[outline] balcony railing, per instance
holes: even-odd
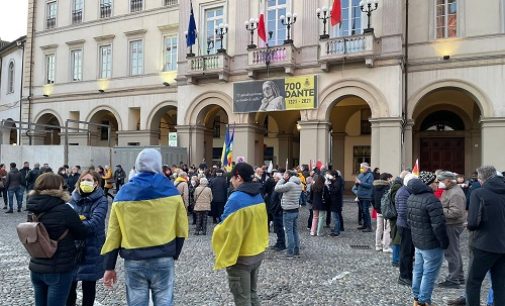
[[[174,6],[179,4],[179,0],[164,0],[164,5],[167,6]]]
[[[135,12],[144,10],[143,9],[143,0],[130,0],[130,12]]]
[[[54,17],[50,17],[52,18],[47,18],[46,21],[46,27],[47,29],[51,29],[55,27],[56,25],[56,18]]]
[[[72,13],[72,24],[77,24],[82,23],[83,17],[82,10],[74,10]]]
[[[375,54],[375,46],[376,40],[373,33],[366,33],[366,34],[320,40],[319,47],[319,61],[323,69],[326,70],[329,63],[341,61],[349,59],[353,59],[357,60],[364,59],[367,65],[373,65],[373,58]]]
[[[230,57],[225,53],[220,53],[216,54],[191,57],[188,58],[188,63],[186,77],[188,78],[188,82],[194,83],[195,79],[208,78],[214,76],[218,76],[219,80],[227,81],[228,79]]]
[[[104,4],[106,5],[101,5],[100,10],[100,18],[107,18],[111,16],[111,5],[109,4]]]
[[[249,76],[253,78],[255,71],[266,70],[270,68],[284,68],[286,74],[293,74],[295,65],[295,58],[296,48],[291,44],[286,44],[284,45],[266,48],[250,49],[248,52],[248,66]]]

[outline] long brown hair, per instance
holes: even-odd
[[[314,179],[314,183],[311,189],[316,192],[322,192],[324,187],[324,183],[325,181],[323,176],[321,175],[315,175]]]
[[[34,191],[38,192],[46,190],[58,190],[63,188],[64,182],[62,176],[52,173],[45,173],[39,176],[38,176],[35,182],[34,187]]]

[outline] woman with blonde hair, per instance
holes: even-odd
[[[207,216],[211,208],[211,203],[213,198],[211,189],[206,185],[208,185],[208,181],[205,177],[201,177],[199,182],[199,186],[195,189],[194,194],[194,211],[196,214],[196,224],[195,235],[206,235],[207,227]]]
[[[27,208],[30,217],[34,215],[43,224],[52,240],[58,241],[56,253],[50,258],[31,258],[29,266],[31,279],[34,289],[36,306],[65,306],[73,278],[77,253],[74,240],[84,240],[87,234],[87,229],[71,206],[66,204],[70,198],[67,192],[63,190],[64,181],[60,175],[52,173],[44,173],[36,179],[34,187],[27,200]]]
[[[84,171],[80,176],[76,184],[70,203],[79,216],[88,231],[86,238],[78,244],[81,252],[81,257],[78,263],[77,270],[73,280],[72,285],[66,306],[76,306],[76,294],[77,282],[81,280],[82,288],[82,306],[93,306],[96,294],[96,282],[103,277],[105,271],[104,266],[104,257],[100,255],[100,251],[105,241],[105,221],[108,209],[108,202],[103,190],[100,188],[100,178],[99,174],[93,171]]]

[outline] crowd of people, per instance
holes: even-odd
[[[28,163],[19,171],[12,162],[8,174],[0,164],[1,185],[7,212],[13,212],[13,195],[17,200],[17,209],[21,212],[24,189],[28,191],[26,210],[45,226],[51,239],[58,241],[58,250],[52,258],[30,258],[31,277],[35,292],[36,305],[75,305],[77,282],[82,282],[83,305],[93,305],[96,292],[96,282],[103,277],[105,286],[112,287],[117,280],[115,269],[118,255],[124,259],[126,290],[128,305],[147,305],[150,291],[155,305],[172,305],[175,274],[174,261],[178,259],[189,231],[188,219],[192,220],[194,235],[209,234],[207,220],[211,218],[215,226],[212,232],[212,246],[215,256],[214,270],[226,269],[230,290],[237,305],[259,305],[257,286],[259,271],[266,250],[269,246],[268,232],[273,231],[277,235],[271,250],[285,253],[286,258],[293,259],[300,255],[299,223],[300,209],[308,209],[307,229],[309,237],[326,236],[337,237],[345,230],[342,213],[345,182],[340,171],[324,166],[311,169],[306,165],[291,169],[275,169],[265,166],[254,167],[244,162],[234,164],[230,171],[213,166],[162,165],[160,152],[146,148],[137,157],[135,165],[128,176],[119,164],[114,172],[108,167],[90,167],[81,172],[79,167],[62,167],[54,174],[47,164],[30,169]],[[449,301],[449,305],[479,305],[481,286],[486,274],[490,274],[494,291],[488,298],[488,305],[505,305],[505,182],[503,175],[491,166],[481,166],[470,180],[449,171],[422,172],[417,175],[406,170],[395,177],[362,163],[352,188],[358,208],[358,229],[366,233],[374,232],[370,207],[376,211],[375,251],[391,254],[391,265],[399,268],[398,283],[411,288],[415,306],[431,305],[432,290],[436,286],[452,290],[466,284],[465,296]],[[465,279],[460,238],[465,228],[470,232],[470,257],[469,270]],[[448,277],[440,283],[436,283],[444,258],[448,263]],[[105,219],[110,208],[110,217],[106,232]],[[108,197],[112,198],[112,206],[108,206]],[[115,185],[115,194],[108,193]],[[362,239],[372,239],[365,234]]]

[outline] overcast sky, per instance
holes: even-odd
[[[26,34],[27,24],[27,10],[28,0],[0,0],[0,39],[8,41],[12,41]]]

